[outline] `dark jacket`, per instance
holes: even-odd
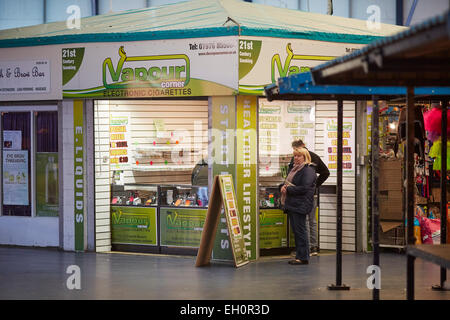
[[[287,187],[287,193],[284,208],[285,213],[309,214],[313,207],[316,179],[316,175],[315,164],[310,165],[306,165],[303,169],[296,173],[291,183],[296,186],[291,186]],[[283,184],[279,186],[281,188]]]
[[[311,158],[311,162],[315,164],[316,166],[316,172],[318,175],[316,183],[316,188],[319,188],[329,176],[330,172],[328,168],[325,164],[317,154],[313,152],[308,150],[310,154]],[[288,171],[289,173],[293,166],[293,162],[294,158],[292,156],[290,163],[289,164]]]

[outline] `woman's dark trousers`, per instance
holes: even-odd
[[[293,232],[295,237],[296,253],[296,259],[305,260],[309,260],[309,243],[307,226],[306,221],[307,215],[294,213],[289,213],[289,217]]]

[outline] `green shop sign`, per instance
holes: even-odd
[[[113,244],[127,244],[150,245],[157,245],[156,209],[153,207],[139,207],[111,206],[111,236]]]
[[[241,218],[245,245],[249,260],[255,260],[258,256],[257,242],[258,232],[257,228],[258,222],[257,165],[257,97],[253,96],[237,96],[237,110],[236,117],[237,121],[236,140],[236,157],[237,161],[236,174],[236,193],[238,205],[238,210]]]
[[[207,209],[164,208],[160,208],[160,245],[165,246],[187,247],[198,248],[200,244],[203,227],[206,217]]]
[[[103,84],[107,89],[126,88],[130,86],[135,87],[146,87],[151,86],[156,87],[177,88],[184,87],[190,82],[190,64],[189,59],[186,54],[168,55],[142,56],[137,56],[127,57],[126,53],[122,45],[119,49],[120,60],[118,62],[116,69],[114,69],[111,58],[106,58],[103,63],[102,69],[103,73]],[[136,61],[142,65],[138,67],[124,67],[124,63],[132,63]],[[183,61],[183,64],[173,65],[173,60]],[[113,83],[108,83],[107,70]],[[164,64],[170,61],[170,64]],[[134,63],[133,66],[137,65]]]
[[[282,210],[278,209],[260,209],[260,227],[259,238],[260,248],[263,249],[278,248],[287,247],[287,216]]]
[[[74,100],[73,105],[74,136],[74,200],[75,234],[75,251],[84,251],[84,124],[84,119],[83,115],[84,111],[82,100]]]

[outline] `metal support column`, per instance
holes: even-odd
[[[332,284],[328,286],[328,290],[348,290],[351,288],[342,283],[342,204],[343,170],[343,104],[343,100],[339,98],[338,102],[337,123],[338,123],[337,140],[337,202],[336,223],[337,221],[336,230],[336,284]]]
[[[415,245],[414,228],[414,150],[415,129],[414,119],[415,115],[414,92],[414,88],[408,85],[407,89],[406,122],[406,145],[405,160],[404,164],[406,168],[406,188],[405,192],[406,202],[407,232],[406,237],[408,245]],[[414,264],[415,258],[408,255],[407,262],[407,300],[414,300]]]
[[[379,204],[378,200],[379,180],[379,106],[377,97],[373,97],[372,124],[372,136],[371,140],[372,144],[371,149],[371,163],[372,175],[371,173],[372,189],[371,195],[372,201],[372,234],[373,256],[373,265],[379,267]],[[379,289],[375,288],[373,290],[373,300],[379,300]]]
[[[444,100],[442,103],[441,128],[441,175],[440,179],[441,199],[440,203],[441,223],[441,244],[447,244],[446,234],[447,236],[447,203],[448,199],[446,198],[447,192],[447,184],[446,173],[448,169],[447,166],[447,140],[448,142],[447,133],[447,116],[448,100]],[[433,290],[450,290],[444,286],[447,279],[447,269],[441,266],[440,273],[440,285],[431,286]]]

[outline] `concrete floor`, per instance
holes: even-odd
[[[263,257],[256,261],[237,269],[230,265],[213,261],[209,267],[195,268],[195,257],[139,254],[111,253],[81,253],[63,252],[52,249],[43,249],[8,247],[0,247],[0,300],[28,299],[49,299],[126,300],[130,299],[137,300],[278,300],[372,300],[372,291],[367,289],[366,282],[369,275],[366,271],[367,267],[372,264],[372,255],[359,253],[343,253],[343,265],[342,282],[350,287],[349,291],[328,291],[327,286],[336,282],[335,252],[322,253],[317,257],[312,257],[309,265],[294,266],[287,263],[289,256]],[[395,252],[384,252],[380,254],[381,276],[380,300],[406,300],[406,255]],[[417,259],[415,264],[416,282],[416,300],[450,300],[450,291],[440,292],[431,290],[431,286],[439,283],[439,266]],[[70,265],[80,266],[81,280],[81,289],[68,290],[66,283],[71,274],[65,272]]]

